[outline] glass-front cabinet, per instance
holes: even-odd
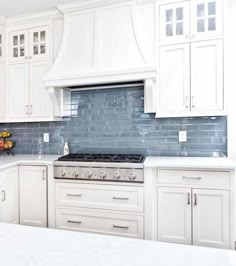
[[[11,32],[9,36],[10,48],[9,58],[11,63],[28,60],[41,59],[47,59],[49,55],[49,46],[48,27],[46,26],[44,27],[34,28],[26,30],[18,31]]]
[[[182,43],[197,40],[205,40],[217,37],[221,37],[223,34],[223,7],[222,0],[193,0],[189,1],[186,1],[168,4],[160,5],[159,13],[160,19],[159,21],[160,25],[160,45],[165,45]]]
[[[194,39],[214,37],[221,36],[223,33],[223,11],[222,0],[196,0],[191,2],[191,37],[194,41]]]
[[[189,3],[190,2],[187,1],[183,2],[171,4],[160,6],[160,40],[162,45],[182,42],[189,39],[189,18],[190,20],[189,13]]]

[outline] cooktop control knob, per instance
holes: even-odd
[[[76,171],[75,172],[74,170],[73,175],[76,179],[79,175],[80,174]]]
[[[121,177],[119,172],[115,172],[113,176],[115,180],[119,180],[120,178]]]
[[[136,179],[136,175],[132,173],[129,175],[129,179],[133,181]]]
[[[66,173],[66,172],[62,170],[61,172],[60,172],[62,177],[65,177]]]
[[[87,178],[91,178],[92,176],[92,172],[90,171],[89,170],[86,174],[86,175]]]
[[[100,174],[100,178],[103,179],[107,178],[105,177],[107,176],[105,172],[101,172]]]

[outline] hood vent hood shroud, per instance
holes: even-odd
[[[152,95],[155,91],[157,73],[155,61],[155,0],[81,0],[72,3],[59,5],[58,8],[64,15],[64,34],[61,48],[54,64],[45,79],[45,86],[51,88],[61,88],[87,85],[117,83],[144,80],[145,91],[145,95]],[[146,105],[146,112],[154,112],[154,102],[155,97],[148,97]]]

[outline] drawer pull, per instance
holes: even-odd
[[[125,226],[113,225],[113,228],[125,229],[129,229],[129,226]]]
[[[126,197],[127,198],[123,197],[125,198],[121,197],[113,197],[114,200],[123,200],[128,201],[130,199]]]
[[[74,224],[81,224],[83,222],[81,221],[75,221],[69,220],[66,222]]]
[[[201,177],[193,177],[183,176],[183,179],[198,180],[201,180],[203,178]]]
[[[81,197],[83,195],[81,194],[67,194],[68,197]]]

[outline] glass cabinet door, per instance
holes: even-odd
[[[10,33],[10,61],[22,61],[28,58],[28,38],[27,31],[16,31],[18,32],[14,32]]]
[[[30,50],[29,48],[30,57],[33,59],[44,59],[48,57],[49,55],[49,30],[47,26],[46,27],[34,28],[29,30],[29,40]]]
[[[190,2],[186,1],[185,2],[163,5],[160,6],[160,41],[161,45],[162,45],[185,42],[189,40],[189,3]]]
[[[219,36],[223,34],[223,5],[222,0],[194,0],[196,1],[191,1],[191,30],[192,36],[191,35],[192,40],[201,38],[214,37]]]

